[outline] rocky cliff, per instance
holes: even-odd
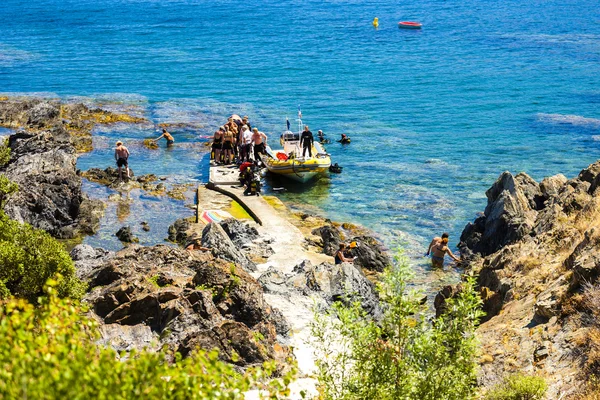
[[[539,183],[524,173],[515,176],[505,171],[486,193],[488,201],[484,214],[464,228],[459,246],[462,256],[466,261],[466,274],[475,274],[487,314],[478,331],[482,346],[480,383],[485,386],[491,386],[507,374],[515,372],[534,373],[544,376],[550,385],[549,398],[576,396],[583,388],[589,374],[599,373],[593,338],[599,324],[595,317],[591,293],[600,293],[595,286],[600,268],[600,161],[581,171],[577,178],[569,179],[561,175],[546,178]],[[444,299],[459,291],[461,286],[445,287],[435,299],[438,311],[443,307]]]

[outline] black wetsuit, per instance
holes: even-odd
[[[309,157],[312,157],[312,147],[314,140],[313,135],[311,131],[303,131],[300,140],[300,142],[303,147],[303,158],[308,148],[308,150]]]
[[[342,262],[341,258],[339,256],[339,252],[341,251],[337,251],[334,258],[336,266],[337,264],[341,264]]]

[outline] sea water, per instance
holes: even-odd
[[[152,121],[140,127],[116,126],[95,130],[95,151],[79,158],[79,169],[113,165],[112,147],[115,140],[123,139],[132,149],[131,167],[137,172],[168,175],[171,183],[193,183],[207,180],[206,137],[232,113],[249,115],[251,122],[269,135],[269,143],[275,145],[288,117],[294,126],[298,108],[313,132],[322,129],[333,143],[326,146],[334,161],[343,166],[343,172],[302,187],[274,179],[266,187],[285,186],[287,191],[277,195],[294,208],[314,212],[335,220],[360,223],[376,231],[390,248],[404,247],[418,270],[427,267],[422,255],[430,238],[447,230],[455,244],[465,224],[473,220],[486,204],[485,191],[502,171],[525,171],[536,179],[562,172],[570,178],[600,156],[600,10],[597,0],[509,1],[469,0],[454,3],[440,0],[363,2],[351,1],[93,0],[3,0],[0,4],[0,93],[36,93],[97,102],[108,107],[128,107]],[[148,199],[145,205],[125,213],[110,205],[102,234],[87,239],[88,243],[120,247],[112,236],[118,225],[152,218],[160,229],[141,237],[146,244],[163,242],[167,225],[177,217],[191,214],[184,201]],[[160,136],[156,123],[187,123],[186,128],[172,130],[177,146],[152,152],[140,146],[143,138]],[[423,30],[400,30],[397,21],[410,20],[422,22]],[[87,182],[86,189],[95,196],[106,196],[111,192]],[[346,146],[334,142],[344,132],[353,142]],[[380,18],[378,30],[370,24],[374,17]]]

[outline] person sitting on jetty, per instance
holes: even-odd
[[[172,135],[164,128],[162,130],[162,135],[153,141],[156,142],[162,138],[164,137],[166,139],[167,143],[167,147],[169,147],[173,145],[174,143],[174,139]]]
[[[233,150],[235,146],[235,137],[232,131],[227,129],[223,136],[223,147],[222,145],[224,164],[228,164],[233,161]]]
[[[347,258],[344,256],[344,252],[346,248],[346,246],[344,243],[340,243],[338,251],[336,252],[334,257],[335,263],[336,265],[345,262],[353,263],[353,262],[356,257],[352,258]]]
[[[122,141],[117,141],[115,150],[114,155],[118,169],[119,179],[123,181],[122,174],[122,168],[125,167],[126,169],[127,178],[129,178],[130,174],[128,166],[128,160],[130,153],[128,149],[124,146]]]
[[[213,139],[212,148],[214,156],[214,160],[216,164],[220,163],[222,162],[221,157],[222,148],[223,142],[223,138],[225,131],[225,129],[222,125],[214,134]]]
[[[303,148],[302,156],[305,157],[305,153],[308,151],[309,158],[310,157],[312,157],[312,148],[314,141],[313,135],[308,126],[305,126],[301,136],[300,139],[300,144]]]
[[[265,143],[268,139],[266,135],[255,127],[253,130],[252,138],[252,142],[254,146],[254,157],[255,161],[260,161],[259,155],[260,153],[265,154],[266,152]]]
[[[443,268],[444,258],[446,254],[450,256],[453,260],[459,262],[460,258],[456,257],[451,251],[448,246],[448,237],[446,237],[441,239],[439,243],[434,245],[430,248],[431,250],[432,266],[435,268]]]

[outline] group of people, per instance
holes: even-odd
[[[266,151],[266,147],[267,136],[256,127],[252,127],[247,116],[240,118],[234,115],[228,119],[227,123],[220,127],[214,134],[212,148],[214,161],[218,164],[229,164],[233,162],[237,159],[238,164],[253,160],[259,160],[260,154]]]

